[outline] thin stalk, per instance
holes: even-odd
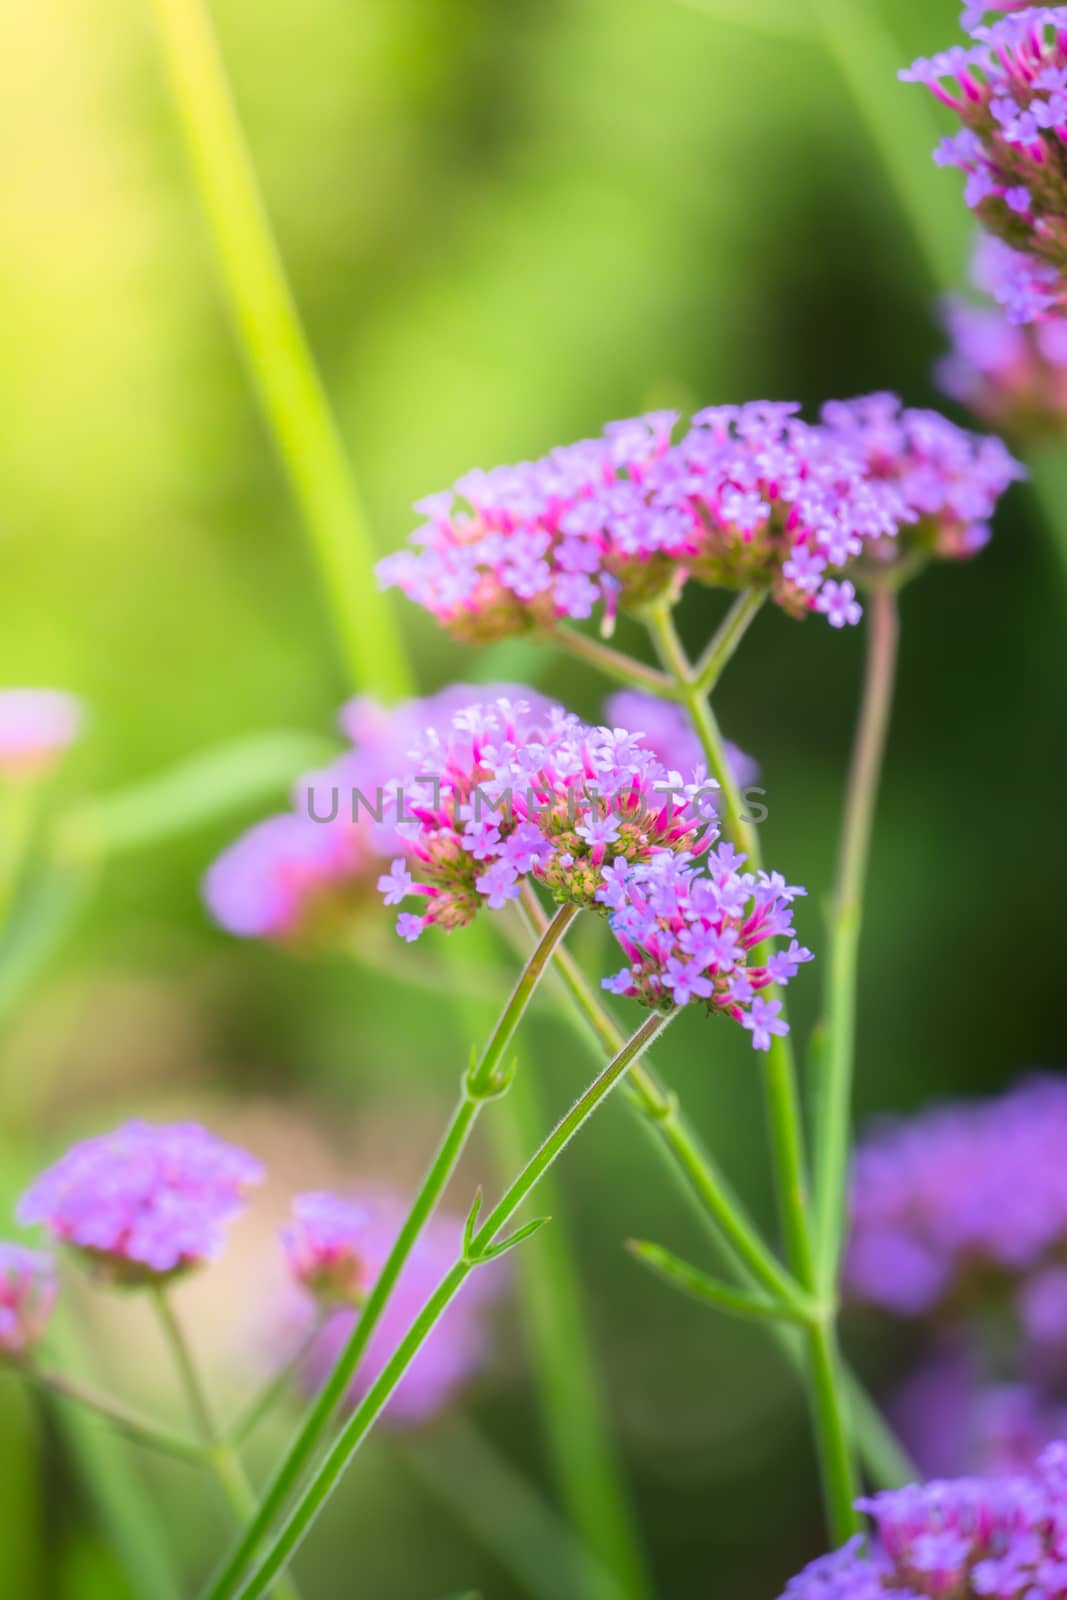
[[[819,1283],[809,1206],[804,1128],[791,1035],[772,1037],[770,1049],[763,1054],[762,1071],[774,1173],[787,1259],[795,1277],[811,1297],[818,1299]],[[858,1489],[847,1411],[842,1399],[843,1382],[831,1317],[824,1322],[808,1322],[805,1331],[808,1352],[807,1389],[830,1531],[835,1544],[843,1542],[861,1527],[854,1505]],[[747,855],[750,869],[760,871],[762,863],[756,828],[745,818],[718,724],[678,636],[668,606],[651,608],[647,622],[664,665],[676,680],[680,696],[701,741],[710,770],[722,787],[725,803],[723,825],[725,834]],[[772,999],[779,991],[772,984],[765,992]],[[761,959],[764,946],[754,956]],[[782,1017],[787,1011],[782,997]]]
[[[39,799],[40,783],[30,777],[0,779],[0,939],[4,936],[15,899],[24,863],[33,836]]]
[[[726,1314],[749,1319],[792,1322],[804,1324],[813,1319],[816,1309],[813,1305],[806,1313],[787,1306],[784,1302],[753,1294],[710,1276],[661,1246],[650,1241],[629,1240],[626,1248],[641,1264],[682,1292]]]
[[[606,676],[627,686],[670,700],[679,698],[676,686],[667,675],[592,637],[562,624],[557,624],[547,631],[547,638],[577,658],[595,667]]]
[[[515,1215],[549,1169],[631,1066],[666,1028],[676,1013],[651,1014],[557,1125],[513,1181],[476,1233],[470,1233],[463,1253],[421,1309],[386,1366],[353,1413],[297,1503],[264,1561],[258,1566],[240,1592],[240,1600],[255,1600],[287,1565],[442,1314],[477,1267],[507,1248],[508,1241],[496,1243],[498,1233]]]
[[[657,1134],[656,1147],[663,1151],[705,1220],[712,1225],[712,1237],[733,1247],[729,1259],[744,1284],[761,1284],[788,1304],[791,1290],[799,1307],[804,1295],[763,1242],[754,1223],[684,1117],[676,1095],[660,1082],[647,1059],[632,1068],[624,1088],[624,1098],[640,1112],[644,1124]],[[844,1378],[857,1445],[870,1478],[877,1488],[893,1488],[917,1480],[919,1474],[858,1379],[846,1366]],[[597,1041],[602,1051],[610,1057],[623,1041],[623,1035],[568,952],[562,950],[556,960],[557,972],[569,996],[574,1019],[586,1039]],[[768,1325],[791,1361],[802,1370],[805,1358],[798,1331],[777,1323]],[[543,926],[546,918],[535,895],[522,903],[533,927]],[[770,1283],[749,1252],[769,1263],[773,1274]],[[732,1222],[742,1224],[737,1238],[729,1235]]]
[[[866,666],[847,789],[831,918],[831,945],[825,1006],[826,1024],[825,1047],[815,1100],[815,1212],[820,1286],[830,1294],[836,1281],[844,1227],[852,1084],[855,1051],[858,954],[872,830],[890,720],[898,651],[899,625],[897,598],[895,591],[877,587],[870,597],[866,637]]]
[[[798,1309],[804,1304],[804,1291],[780,1263],[760,1235],[760,1231],[682,1113],[676,1095],[662,1083],[647,1060],[633,1066],[627,1081],[631,1101],[665,1146],[706,1215],[710,1216],[740,1261],[775,1300]],[[556,970],[578,1012],[586,1019],[609,1057],[622,1047],[625,1035],[600,1003],[574,959],[564,950],[556,957]],[[535,930],[545,927],[547,918],[534,892],[528,888],[523,892],[523,910]]]
[[[255,1510],[256,1498],[244,1470],[240,1457],[231,1442],[220,1436],[209,1400],[182,1326],[167,1290],[161,1287],[151,1293],[165,1341],[171,1353],[191,1411],[203,1441],[204,1454],[239,1525],[248,1519]],[[300,1600],[295,1585],[286,1577],[281,1577],[275,1587],[276,1600]]]
[[[331,411],[288,284],[257,182],[204,0],[153,0],[173,92],[239,343],[254,386],[313,543],[329,606],[350,672],[366,691],[398,696],[412,691],[411,673],[384,599],[369,576],[377,552]]]
[[[723,672],[767,598],[767,591],[762,589],[750,589],[741,592],[732,604],[722,622],[693,669],[697,687],[705,698],[711,694]]]
[[[20,1369],[24,1376],[37,1387],[46,1392],[72,1402],[102,1417],[126,1437],[151,1449],[203,1466],[208,1458],[204,1446],[144,1417],[118,1400],[62,1373],[30,1364]]]
[[[301,1427],[264,1492],[261,1503],[209,1589],[210,1600],[224,1600],[233,1593],[245,1569],[296,1486],[325,1431],[337,1413],[408,1258],[455,1171],[474,1126],[486,1102],[507,1091],[508,1075],[500,1066],[523,1013],[577,910],[572,905],[560,908],[536,945],[483,1051],[464,1076],[461,1094],[445,1133],[386,1262],[333,1369],[307,1413]]]
[[[320,1315],[314,1319],[311,1327],[292,1356],[260,1389],[227,1430],[226,1436],[234,1446],[238,1447],[251,1436],[283,1397],[290,1392],[295,1373],[322,1331],[326,1315]]]
[[[575,1592],[590,1600],[651,1600],[652,1588],[640,1544],[632,1525],[631,1510],[603,1395],[601,1377],[586,1324],[579,1267],[565,1227],[554,1225],[520,1254],[517,1273],[520,1314],[538,1388],[545,1399],[543,1423],[563,1505],[575,1530],[569,1579],[555,1594]],[[518,1167],[544,1128],[537,1082],[524,1067],[494,1116],[491,1136],[494,1155],[503,1182]],[[564,1208],[554,1172],[542,1179],[541,1206],[556,1218]],[[463,1498],[472,1498],[465,1485]]]

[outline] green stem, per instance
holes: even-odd
[[[326,1317],[325,1313],[313,1319],[311,1328],[301,1341],[296,1351],[274,1376],[267,1381],[227,1430],[226,1436],[236,1448],[251,1436],[279,1402],[291,1391],[294,1375],[321,1333]]]
[[[566,1229],[555,1224],[520,1254],[517,1273],[520,1315],[539,1391],[545,1396],[544,1426],[562,1501],[576,1532],[570,1578],[556,1593],[578,1592],[589,1600],[651,1600],[652,1589],[640,1545],[633,1529],[629,1503],[608,1420],[600,1376],[586,1325],[579,1269]],[[491,1138],[503,1182],[520,1164],[534,1141],[524,1144],[530,1131],[543,1129],[537,1082],[524,1067],[494,1115]],[[554,1173],[542,1179],[541,1206],[556,1218],[565,1209]]]
[[[210,1600],[225,1600],[234,1590],[252,1555],[283,1508],[350,1387],[359,1364],[407,1260],[456,1169],[471,1132],[486,1102],[507,1091],[508,1075],[500,1066],[523,1013],[577,910],[573,906],[561,907],[538,941],[482,1053],[464,1075],[462,1092],[449,1124],[387,1260],[334,1367],[264,1493],[260,1506],[210,1587]]]
[[[807,1323],[815,1317],[817,1309],[813,1306],[805,1312],[764,1296],[754,1295],[742,1289],[714,1278],[694,1267],[663,1247],[649,1241],[631,1240],[627,1243],[628,1250],[641,1264],[682,1292],[727,1314],[750,1319]]]
[[[592,665],[606,676],[627,686],[641,690],[660,698],[677,699],[678,693],[675,685],[667,675],[593,638],[563,624],[557,624],[546,631],[546,638],[580,660]]]
[[[826,1294],[835,1286],[844,1227],[852,1083],[855,1049],[857,970],[863,904],[873,823],[890,719],[898,649],[899,623],[896,592],[878,587],[870,594],[865,675],[847,790],[832,911],[830,962],[826,990],[826,1045],[815,1099],[815,1211],[820,1286]]]
[[[749,589],[741,592],[731,606],[719,627],[693,669],[697,688],[704,699],[712,693],[720,677],[767,598],[767,591],[762,589]]]
[[[470,1237],[463,1253],[422,1308],[386,1366],[357,1407],[296,1504],[271,1550],[240,1592],[241,1600],[255,1600],[284,1568],[313,1523],[433,1328],[472,1272],[501,1248],[494,1241],[578,1132],[632,1065],[672,1021],[674,1013],[650,1015],[560,1122],[514,1180],[477,1232]]]
[[[30,777],[0,779],[0,940],[5,936],[24,864],[33,836],[39,802],[40,782]]]
[[[396,696],[411,692],[411,674],[385,602],[369,575],[375,559],[374,544],[331,412],[275,244],[207,11],[201,0],[153,0],[175,99],[238,337],[256,390],[312,540],[333,618],[349,669],[365,690]]]
[[[661,1083],[647,1059],[631,1068],[624,1097],[640,1112],[644,1124],[656,1134],[656,1144],[685,1183],[685,1192],[698,1204],[700,1217],[712,1223],[715,1239],[725,1240],[732,1248],[730,1260],[745,1284],[761,1284],[781,1301],[801,1309],[805,1295],[768,1250],[742,1204],[682,1114],[676,1095]],[[916,1481],[919,1475],[858,1379],[846,1367],[844,1376],[858,1447],[871,1480],[881,1489]],[[587,1039],[593,1037],[610,1057],[623,1043],[623,1034],[603,1006],[568,951],[558,954],[555,967],[570,999],[574,1021]],[[768,1325],[793,1363],[802,1368],[805,1359],[797,1331],[776,1323]],[[544,914],[535,896],[523,906],[535,927],[544,925]]]
[[[776,1186],[787,1259],[796,1279],[812,1298],[819,1298],[815,1246],[809,1211],[804,1129],[791,1034],[773,1037],[761,1063]],[[810,1322],[805,1330],[808,1348],[807,1389],[831,1535],[835,1543],[843,1542],[861,1527],[853,1505],[858,1489],[846,1411],[841,1398],[843,1387],[831,1318],[826,1323]],[[670,609],[664,603],[648,613],[649,631],[665,665],[675,678],[680,695],[703,746],[710,771],[721,785],[724,801],[723,831],[745,855],[752,871],[761,871],[762,861],[756,829],[744,816],[738,787],[730,768],[718,723],[677,634]],[[773,984],[766,989],[767,998],[781,997],[783,1020],[787,1014],[784,999]],[[770,952],[763,946],[753,954],[757,962]]]
[[[151,1293],[165,1341],[169,1348],[204,1447],[204,1455],[220,1486],[239,1526],[255,1512],[256,1500],[239,1455],[232,1443],[219,1434],[209,1400],[183,1329],[167,1290],[161,1286]],[[300,1600],[295,1586],[286,1576],[275,1585],[277,1600]]]
[[[206,1452],[203,1446],[142,1416],[116,1399],[93,1389],[63,1373],[46,1369],[30,1364],[20,1369],[27,1379],[42,1390],[74,1403],[101,1416],[127,1437],[149,1448],[201,1465],[205,1464]]]
[[[631,1101],[668,1151],[706,1215],[710,1216],[741,1262],[775,1300],[799,1309],[804,1304],[804,1291],[779,1262],[762,1238],[741,1202],[682,1113],[676,1095],[662,1083],[647,1060],[634,1065],[628,1079]],[[601,1005],[572,956],[565,949],[558,954],[555,967],[577,1011],[586,1019],[608,1056],[617,1052],[625,1041],[622,1031]],[[536,895],[528,888],[523,895],[523,910],[534,929],[543,929],[547,921]]]

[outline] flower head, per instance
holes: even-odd
[[[54,1263],[50,1255],[10,1243],[0,1243],[0,1359],[19,1359],[31,1350],[41,1338],[52,1311],[57,1292]]]
[[[1037,320],[1063,307],[1067,264],[1067,176],[1064,169],[1064,147],[1067,142],[1067,8],[999,6],[994,9],[1013,12],[984,26],[977,21],[978,4],[967,6],[965,18],[973,42],[918,62],[899,74],[903,81],[924,84],[959,117],[962,131],[938,145],[934,159],[941,165],[959,167],[965,175],[965,200],[985,229],[1006,247],[997,294],[1013,322]]]
[[[974,304],[959,297],[950,297],[943,308],[951,348],[937,365],[936,376],[942,390],[997,430],[1022,440],[1040,437],[1062,437],[1067,430],[1067,318],[1053,317],[1026,325],[1011,321],[1001,307]],[[973,273],[977,287],[993,294],[999,280],[998,271],[1005,245],[983,234],[976,254]]]
[[[81,703],[71,694],[53,689],[11,688],[0,690],[0,777],[36,776],[52,768],[78,736],[83,720]]]
[[[657,852],[698,852],[715,832],[714,794],[717,786],[698,769],[688,783],[662,765],[638,739],[620,729],[592,728],[555,706],[543,713],[522,702],[499,700],[495,704],[475,705],[456,715],[448,733],[431,732],[422,743],[412,775],[402,786],[410,818],[399,830],[405,852],[379,884],[391,904],[404,888],[423,905],[418,929],[407,912],[400,930],[407,939],[429,926],[452,928],[467,924],[481,908],[499,909],[516,896],[528,875],[545,884],[558,901],[596,908],[606,862],[647,860]]]
[[[371,1271],[365,1252],[370,1215],[366,1207],[331,1194],[318,1192],[297,1196],[292,1204],[293,1220],[282,1232],[281,1238],[289,1270],[295,1281],[317,1299],[327,1304],[345,1303],[359,1305],[368,1290]]]
[[[148,1284],[201,1264],[221,1253],[227,1224],[244,1208],[246,1189],[262,1180],[263,1170],[254,1158],[193,1123],[165,1125],[130,1122],[110,1133],[81,1142],[38,1177],[19,1202],[17,1217],[22,1225],[43,1224],[56,1241],[72,1246],[110,1281],[133,1285]]]
[[[597,897],[609,908],[609,922],[629,964],[603,984],[613,992],[626,995],[653,1009],[664,1010],[699,999],[709,1011],[726,1013],[751,1033],[754,1048],[768,1050],[772,1036],[786,1034],[787,1026],[779,1016],[780,1002],[760,995],[773,981],[784,983],[812,954],[793,939],[791,900],[805,891],[787,885],[779,877],[741,871],[744,859],[727,846],[711,850],[699,866],[687,857],[661,852],[635,865],[616,861]],[[752,959],[759,946],[778,935],[792,938],[786,958],[773,971],[768,960]]]
[[[730,589],[762,587],[793,616],[832,609],[822,588],[874,539],[890,538],[914,516],[892,482],[869,476],[863,457],[839,431],[802,421],[794,404],[760,402],[700,410],[676,442],[671,442],[677,418],[669,413],[609,426],[600,438],[558,450],[539,462],[466,475],[453,490],[420,503],[427,519],[411,538],[411,547],[388,558],[378,569],[383,585],[395,585],[459,637],[485,640],[551,625],[562,618],[585,619],[602,603],[610,617],[617,604],[635,607],[692,579]],[[835,605],[832,619],[852,620]]]
[[[247,938],[263,938],[281,942],[327,942],[343,934],[374,897],[377,882],[400,847],[396,824],[404,809],[396,788],[409,766],[412,750],[433,729],[448,726],[455,712],[482,694],[507,693],[510,684],[480,690],[455,684],[436,695],[409,701],[387,711],[368,697],[353,700],[343,708],[339,722],[353,744],[326,767],[303,776],[296,784],[292,809],[253,825],[219,856],[206,873],[202,892],[211,915],[228,933]],[[533,691],[523,691],[530,703],[548,704]]]
[[[992,1102],[949,1105],[912,1119],[889,1122],[858,1147],[854,1160],[851,1187],[851,1235],[845,1263],[845,1284],[852,1297],[907,1317],[929,1313],[984,1275],[1012,1284],[1044,1267],[1067,1243],[1067,1179],[1062,1154],[1067,1136],[1067,1080],[1035,1076]]]
[[[905,534],[867,545],[864,555],[875,563],[891,562],[913,549],[943,558],[960,558],[972,555],[989,541],[990,521],[999,499],[1012,482],[1026,475],[999,438],[970,434],[936,412],[904,408],[894,394],[874,394],[849,402],[832,402],[823,409],[823,421],[863,453],[872,478],[891,482],[903,496],[912,517]]]
[[[385,1417],[394,1424],[414,1424],[429,1420],[446,1406],[458,1389],[485,1364],[490,1346],[486,1312],[505,1281],[498,1266],[481,1269],[445,1312],[403,1378],[388,1405]],[[354,1406],[381,1372],[404,1332],[462,1251],[463,1227],[458,1219],[438,1214],[421,1232],[371,1338],[346,1401]],[[359,1244],[370,1288],[385,1263],[403,1219],[404,1209],[396,1198],[386,1195],[369,1195]],[[310,1393],[318,1389],[333,1367],[358,1318],[358,1309],[340,1309],[329,1318],[301,1366],[300,1381]]]
[[[1031,1471],[989,1479],[936,1480],[877,1495],[857,1503],[870,1517],[874,1529],[867,1549],[859,1537],[831,1555],[821,1558],[788,1584],[780,1600],[1064,1600],[1067,1591],[1067,1444],[1052,1444]]]

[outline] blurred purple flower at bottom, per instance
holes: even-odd
[[[428,1421],[446,1407],[459,1388],[485,1364],[491,1348],[485,1313],[502,1288],[502,1270],[496,1265],[479,1267],[435,1326],[387,1406],[386,1417],[391,1423],[412,1425]],[[366,1351],[346,1402],[354,1407],[379,1376],[426,1300],[461,1254],[464,1227],[457,1218],[438,1216],[430,1221],[421,1234],[401,1274]],[[330,1317],[302,1363],[300,1373],[301,1386],[311,1394],[321,1388],[358,1320],[358,1310],[340,1310]],[[367,1224],[362,1238],[371,1284],[385,1262],[404,1218],[395,1201],[378,1198],[367,1202]],[[305,1315],[313,1315],[309,1300]]]
[[[780,1600],[1066,1600],[1067,1567],[1062,1556],[1067,1538],[1067,1444],[1048,1446],[1033,1469],[1010,1476],[937,1480],[892,1491],[856,1503],[875,1525],[868,1541],[858,1537],[842,1548],[816,1561],[788,1584]]]
[[[82,704],[73,696],[60,690],[27,688],[0,689],[0,777],[38,776],[53,766],[77,737],[83,721]]]
[[[143,1285],[191,1268],[217,1256],[224,1245],[225,1225],[244,1209],[246,1190],[263,1179],[263,1167],[251,1156],[194,1123],[161,1125],[132,1121],[107,1134],[78,1143],[36,1179],[20,1200],[16,1214],[21,1225],[43,1224],[55,1239],[80,1251],[104,1275],[116,1283]]]
[[[0,1243],[0,1359],[20,1359],[30,1351],[41,1338],[53,1308],[57,1292],[54,1263],[51,1255],[9,1243]]]

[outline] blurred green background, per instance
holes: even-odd
[[[409,532],[411,501],[472,466],[523,458],[653,404],[846,395],[885,386],[930,404],[929,368],[940,347],[930,276],[821,26],[834,5],[781,7],[795,38],[667,0],[273,0],[217,0],[212,9],[281,246],[384,553]],[[0,682],[64,685],[90,704],[92,729],[63,774],[60,800],[116,789],[215,742],[279,728],[329,737],[346,685],[299,523],[235,354],[146,5],[121,0],[7,0],[0,26],[0,371],[5,426],[0,430]],[[237,1393],[247,1350],[268,1340],[270,1234],[291,1192],[351,1178],[415,1178],[448,1107],[465,1044],[433,998],[338,960],[298,959],[222,937],[203,914],[197,882],[213,854],[264,808],[108,866],[76,935],[3,1028],[5,1193],[41,1158],[126,1114],[201,1116],[267,1158],[274,1177],[221,1266],[184,1293],[220,1393]],[[980,560],[931,572],[905,596],[902,673],[872,873],[862,975],[858,1114],[1003,1086],[1023,1067],[1061,1063],[1065,581],[1025,491],[1014,491]],[[634,1232],[698,1254],[693,1226],[632,1120],[612,1106],[569,1155],[561,1174],[611,1419],[661,1596],[767,1600],[823,1539],[800,1392],[771,1342],[715,1319],[643,1277],[619,1247]],[[773,615],[760,618],[719,694],[725,730],[761,760],[771,813],[762,838],[770,862],[810,888],[799,931],[818,952],[863,641]],[[523,1592],[446,1509],[406,1442],[384,1436],[367,1449],[297,1564],[305,1599],[430,1600],[474,1588],[503,1600]],[[127,1595],[120,1551],[69,1438],[6,1382],[1,1385],[0,1595],[30,1599]],[[660,1051],[661,1063],[750,1202],[771,1225],[757,1078],[746,1041],[687,1016]],[[467,1400],[467,1412],[513,1463],[554,1494],[515,1308],[499,1317],[496,1359]],[[224,1537],[209,1485],[126,1453],[165,1511],[165,1530],[190,1593]],[[93,1296],[80,1307],[101,1367],[148,1401],[170,1383],[143,1309]],[[882,0],[898,62],[951,42],[956,0]],[[529,1035],[549,1107],[563,1106],[590,1066],[566,1031],[542,1018]],[[401,618],[426,688],[489,670],[407,607]],[[924,162],[913,175],[964,275],[970,240],[957,182]],[[524,664],[579,711],[596,712],[603,686],[532,650]],[[682,616],[687,637],[700,643],[721,609],[718,596],[692,593]],[[926,103],[902,86],[891,104],[906,149]],[[808,972],[793,989],[800,1039],[815,1015],[819,978]],[[876,1384],[900,1357],[889,1344],[852,1351]],[[449,1475],[449,1421],[417,1443]],[[291,1413],[261,1443],[261,1471],[288,1435]],[[761,25],[764,0],[738,0],[732,14]],[[489,1162],[475,1150],[457,1207]]]

